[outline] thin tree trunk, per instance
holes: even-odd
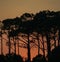
[[[11,51],[11,47],[10,36],[9,36],[8,37],[9,41],[8,42],[8,52],[10,55]],[[8,34],[9,35],[9,30],[10,31],[9,29]]]
[[[59,34],[58,37],[59,35],[58,42],[58,47],[60,44],[59,45],[60,42],[60,28],[59,30]]]
[[[39,37],[39,33],[37,34],[38,46],[38,56],[40,53],[40,46]]]
[[[28,62],[32,61],[31,60],[30,55],[30,45],[29,36],[29,32],[28,35],[28,46],[27,44],[28,48],[27,46],[28,50]]]
[[[19,54],[19,39],[18,41],[18,56]]]
[[[14,45],[14,51],[16,55],[16,41],[15,37],[13,37]]]
[[[19,41],[18,36],[16,36],[17,40],[17,44],[18,54],[18,56],[20,51],[19,50]]]
[[[2,29],[1,31],[1,56],[3,53],[3,46],[2,35]]]
[[[42,35],[43,45],[43,54],[45,57],[45,51],[44,48],[45,50],[44,46],[44,42],[43,37]]]
[[[54,36],[54,46],[56,49],[56,40]]]
[[[11,47],[10,36],[9,38],[9,44],[8,49],[10,51],[8,51],[10,55],[11,51]]]
[[[50,57],[51,52],[50,48],[51,50],[50,45],[50,39],[48,35],[48,32],[46,35],[47,40],[47,44],[48,56],[48,62]]]

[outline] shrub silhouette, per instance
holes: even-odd
[[[37,55],[37,56],[33,58],[32,62],[47,62],[45,57],[42,55]]]
[[[23,62],[23,58],[19,55],[13,54],[7,54],[5,57],[5,61],[8,62]]]
[[[50,57],[50,61],[48,62],[60,62],[60,46],[58,47],[57,47],[52,51],[52,55]]]
[[[5,56],[4,55],[0,55],[0,62],[7,62],[5,60]]]

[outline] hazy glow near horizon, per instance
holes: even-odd
[[[51,10],[58,11],[60,10],[59,4],[60,6],[60,0],[0,0],[0,20],[2,20],[8,18],[14,18],[21,15],[22,14],[26,12],[30,12],[35,13],[40,11],[41,10],[49,10],[47,9]]]

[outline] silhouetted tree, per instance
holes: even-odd
[[[23,30],[20,32],[27,34],[28,38],[27,44],[28,54],[28,62],[32,61],[31,60],[30,55],[30,42],[29,38],[30,34],[32,31],[31,27],[32,28],[30,21],[26,22],[28,21],[24,22],[23,23],[22,29],[19,30]]]
[[[9,43],[8,41],[9,47],[8,46],[9,53],[10,55],[11,49],[11,44],[10,40],[9,33],[10,32],[13,19],[5,19],[7,20],[3,20],[4,28],[6,30],[8,30],[8,35]]]
[[[7,31],[8,29],[8,36],[9,40],[8,45],[9,43],[9,49],[8,47],[9,51],[9,55],[10,54],[11,46],[10,37],[13,37],[14,40],[15,36],[16,38],[19,32],[18,29],[21,25],[21,23],[22,23],[20,18],[17,17],[13,19],[9,19],[3,20],[4,27]],[[15,50],[15,54],[16,52],[16,42],[14,42]]]
[[[30,42],[29,37],[32,31],[33,31],[32,27],[33,29],[32,19],[33,21],[32,16],[32,14],[26,13],[21,16],[22,22],[23,20],[22,27],[20,28],[20,32],[27,34],[28,38],[28,43],[27,41],[28,45],[27,43],[28,55],[28,62],[32,61],[31,60],[30,55]]]
[[[40,48],[40,43],[39,38],[39,34],[41,34],[43,38],[44,34],[43,36],[45,30],[44,30],[46,19],[46,11],[42,11],[38,13],[37,13],[34,18],[35,23],[34,21],[35,25],[35,30],[38,34],[37,33],[38,45],[38,54],[39,56]],[[44,46],[44,41],[43,44]],[[43,48],[44,48],[44,47],[43,46]],[[44,53],[45,53],[45,52],[44,51]]]

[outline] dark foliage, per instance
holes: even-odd
[[[6,54],[6,56],[2,55],[0,55],[0,62],[23,62],[23,58],[19,55],[13,54]]]
[[[45,57],[42,55],[37,55],[37,56],[33,58],[32,62],[47,62]]]
[[[60,47],[57,47],[52,51],[49,62],[60,62]]]

